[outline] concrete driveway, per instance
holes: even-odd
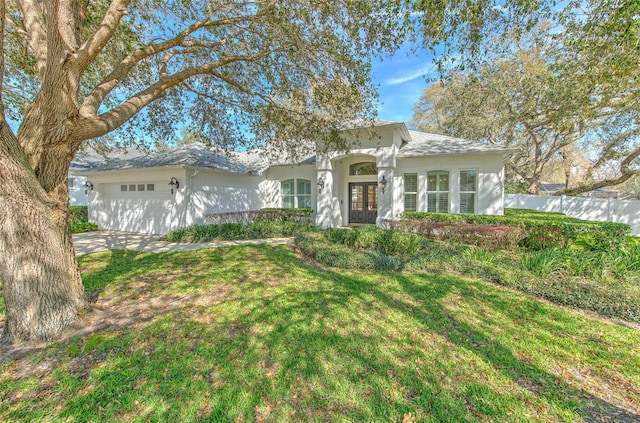
[[[141,234],[137,233],[113,231],[96,231],[73,235],[74,246],[77,255],[81,255],[96,252],[110,250],[129,250],[145,252],[162,252],[192,250],[245,245],[257,245],[266,243],[275,245],[292,243],[294,238],[277,238],[253,240],[225,241],[201,243],[179,243],[163,241],[159,241],[159,235]]]

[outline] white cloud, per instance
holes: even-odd
[[[405,83],[418,78],[426,76],[432,74],[434,66],[432,64],[415,70],[409,73],[397,77],[387,78],[385,81],[385,85],[396,85]]]

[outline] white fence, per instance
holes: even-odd
[[[544,196],[517,194],[505,194],[505,207],[527,209],[550,212],[560,212],[569,216],[585,220],[602,221],[625,223],[631,226],[633,235],[640,236],[640,200],[624,200],[578,197],[556,196]]]

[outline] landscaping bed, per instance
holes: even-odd
[[[368,227],[328,230],[321,233],[301,233],[296,236],[296,245],[303,254],[325,265],[340,268],[411,273],[416,272],[451,272],[480,278],[544,298],[553,302],[633,322],[640,323],[640,240],[630,237],[624,244],[614,250],[606,251],[571,248],[536,251],[516,250],[494,250],[455,243],[430,240],[413,233]]]
[[[262,210],[209,215],[207,220],[215,223],[200,225],[194,225],[171,232],[163,236],[161,240],[176,242],[202,242],[234,240],[256,239],[291,236],[298,232],[303,232],[313,230],[311,219],[312,209],[262,209]]]
[[[520,209],[505,209],[505,216],[411,212],[406,212],[400,221],[386,221],[387,228],[409,231],[442,240],[450,240],[482,246],[510,248],[516,245],[531,250],[542,250],[550,248],[566,248],[574,245],[583,246],[595,250],[610,250],[624,244],[632,231],[629,225],[619,223],[584,221],[558,213],[551,213]]]

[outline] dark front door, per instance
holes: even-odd
[[[373,182],[369,183],[349,183],[349,223],[366,223],[375,224],[377,216],[377,183]]]

